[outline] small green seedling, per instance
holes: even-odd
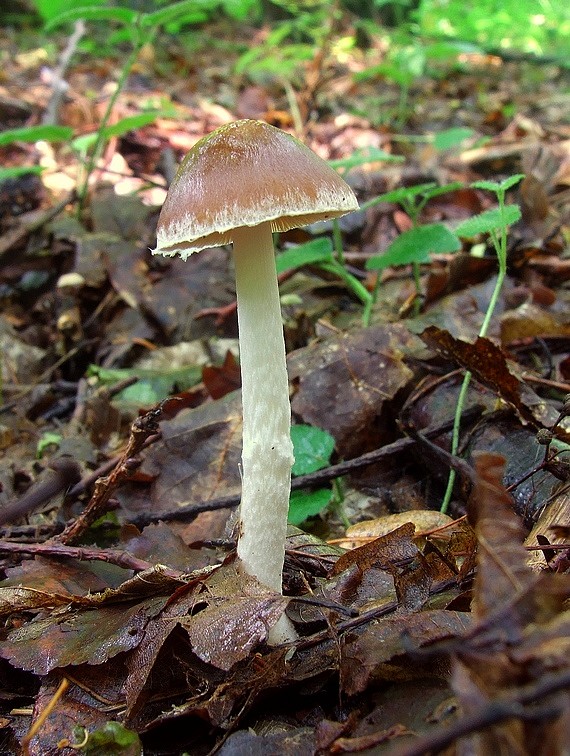
[[[292,468],[292,475],[297,477],[311,473],[329,466],[335,443],[333,438],[327,431],[308,425],[300,424],[291,426],[291,437],[293,444],[295,462]],[[307,519],[320,513],[330,504],[333,497],[333,490],[326,488],[310,491],[293,491],[290,496],[288,522],[294,525],[299,525]]]
[[[334,275],[344,282],[348,289],[361,301],[365,308],[365,313],[363,317],[364,324],[369,325],[366,321],[366,313],[370,311],[372,303],[372,295],[358,279],[347,270],[341,262],[334,255],[333,243],[329,237],[320,237],[282,252],[276,256],[276,265],[278,274],[307,265],[314,265],[325,271]]]
[[[471,184],[472,188],[493,192],[497,196],[498,208],[486,211],[463,222],[454,230],[458,236],[464,238],[472,238],[481,234],[488,234],[498,259],[499,268],[497,278],[479,334],[480,338],[486,336],[503,285],[507,270],[507,235],[509,226],[517,222],[521,216],[519,205],[505,205],[506,192],[524,178],[524,174],[517,174],[501,182],[481,181]],[[459,443],[460,420],[472,374],[467,370],[457,400],[451,446],[451,453],[456,455]],[[440,510],[445,513],[449,505],[455,480],[455,470],[450,470],[447,486]]]
[[[417,296],[415,306],[415,314],[419,314],[421,293],[420,276],[420,265],[429,261],[430,254],[456,252],[461,246],[458,237],[441,224],[418,225],[421,213],[430,199],[455,190],[463,186],[459,181],[440,186],[432,182],[410,187],[402,187],[374,198],[360,207],[363,210],[381,203],[398,203],[409,216],[412,222],[412,228],[395,239],[381,255],[376,255],[369,259],[366,266],[370,270],[381,270],[389,266],[411,264]],[[373,295],[375,299],[377,288]]]
[[[130,378],[136,378],[136,383],[125,388],[114,397],[115,402],[125,405],[135,406],[139,408],[152,406],[166,399],[172,392],[174,388],[179,391],[190,389],[201,380],[202,371],[200,367],[194,365],[170,370],[163,370],[132,368],[105,368],[95,365],[90,365],[87,371],[87,377],[95,376],[102,385],[111,386]]]

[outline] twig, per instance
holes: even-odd
[[[24,239],[30,234],[36,231],[50,221],[62,211],[67,205],[75,202],[77,198],[75,191],[73,191],[58,203],[40,214],[27,224],[23,224],[10,232],[6,233],[0,241],[0,263],[13,247]]]
[[[96,481],[93,495],[84,512],[60,534],[54,537],[53,541],[68,544],[76,541],[93,522],[106,512],[112,495],[118,485],[129,478],[140,463],[137,457],[147,439],[159,432],[158,420],[162,412],[162,403],[159,407],[148,412],[143,416],[134,421],[131,427],[131,434],[126,448],[119,462],[107,477],[100,478]]]
[[[119,455],[105,462],[98,468],[83,478],[69,490],[66,497],[68,501],[75,499],[83,493],[91,488],[97,481],[101,477],[106,476],[120,464],[124,455]],[[155,433],[148,437],[141,446],[141,450],[146,449],[161,438],[161,433]]]
[[[524,720],[537,719],[536,714],[543,718],[555,716],[560,712],[560,707],[551,706],[546,710],[542,709],[538,712],[534,712],[524,707],[535,702],[543,703],[545,697],[562,690],[570,688],[570,669],[557,674],[546,675],[533,685],[528,685],[500,698],[490,701],[454,723],[439,727],[426,736],[420,738],[413,743],[391,750],[392,756],[425,756],[425,754],[435,754],[462,737],[497,724],[511,718],[516,718]]]
[[[77,48],[79,42],[85,33],[86,29],[85,24],[83,20],[77,20],[74,25],[74,29],[61,56],[59,64],[53,72],[52,93],[42,118],[42,124],[51,125],[58,123],[58,113],[62,98],[68,88],[67,83],[64,78],[71,59]]]
[[[68,680],[64,677],[54,694],[43,710],[32,725],[28,733],[22,738],[21,745],[24,756],[29,755],[29,743],[39,731],[59,701],[68,689],[69,685]]]
[[[54,459],[48,464],[49,470],[46,475],[41,478],[20,498],[7,504],[0,512],[0,526],[18,520],[43,506],[58,494],[64,491],[80,479],[81,471],[77,462],[68,456],[63,455]]]
[[[292,490],[311,488],[327,483],[332,480],[375,463],[381,460],[409,449],[418,442],[413,438],[403,438],[371,452],[312,473],[294,478],[291,485]],[[160,520],[164,521],[175,520],[185,521],[194,519],[200,512],[236,507],[240,500],[240,493],[191,504],[173,511],[156,514],[146,514],[140,515],[131,521],[139,527]],[[422,437],[427,438],[434,438],[451,430],[453,423],[451,420],[423,432]],[[479,416],[481,412],[480,408],[474,407],[465,411],[462,416],[462,422],[470,421]]]
[[[151,569],[157,565],[138,558],[123,550],[115,549],[106,549],[90,547],[76,547],[53,542],[43,543],[33,543],[27,544],[10,541],[0,540],[0,553],[22,554],[74,559],[82,561],[103,561],[135,572],[139,572]],[[178,579],[182,573],[169,568],[162,571],[164,575]]]

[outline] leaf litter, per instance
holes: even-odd
[[[204,251],[189,265],[150,257],[158,193],[142,186],[141,166],[157,180],[158,143],[168,142],[181,154],[213,126],[232,119],[232,112],[212,103],[189,104],[185,90],[180,105],[189,129],[166,118],[127,134],[114,154],[146,200],[117,195],[118,176],[100,167],[107,184],[92,192],[87,225],[53,207],[16,227],[4,214],[0,274],[5,304],[0,323],[4,392],[0,442],[6,464],[0,478],[0,504],[18,503],[48,476],[50,462],[70,456],[81,466],[82,480],[50,498],[34,496],[25,521],[11,521],[2,528],[0,683],[3,728],[14,754],[30,728],[30,716],[11,703],[34,704],[33,720],[54,706],[28,747],[30,753],[75,753],[85,733],[119,753],[140,753],[139,734],[148,753],[346,753],[378,750],[412,754],[454,748],[454,753],[564,752],[568,713],[568,648],[567,433],[568,326],[564,240],[564,143],[553,126],[537,152],[538,123],[516,117],[484,146],[461,152],[409,147],[410,165],[358,166],[346,174],[365,201],[398,188],[438,180],[466,182],[524,169],[526,176],[517,196],[523,215],[510,234],[510,277],[489,340],[476,338],[492,290],[493,258],[443,250],[423,261],[424,310],[411,318],[416,293],[407,268],[384,270],[370,328],[359,327],[360,307],[345,286],[317,267],[290,274],[282,289],[294,419],[328,431],[336,443],[329,480],[326,468],[301,480],[309,491],[326,482],[344,492],[344,513],[335,507],[288,533],[284,597],[265,590],[235,568],[231,515],[238,501],[241,416],[235,360],[219,358],[218,342],[236,336],[235,307],[228,257],[223,250]],[[386,201],[342,227],[348,265],[358,268],[412,224],[400,205]],[[308,128],[306,138],[329,158],[350,158],[357,143],[398,153],[398,141],[365,119],[331,115]],[[422,518],[437,508],[450,461],[446,454],[462,368],[474,375],[461,433],[462,469],[450,520]],[[429,200],[421,222],[448,225],[492,209],[482,190],[467,186]],[[301,637],[289,647],[268,647],[266,633],[285,609]],[[193,381],[176,385],[175,354],[194,354],[198,345],[207,358],[189,365]],[[136,381],[139,360],[163,357],[150,395]],[[124,375],[104,383],[88,365],[128,370],[134,402],[124,402]],[[235,104],[277,115],[265,86],[247,105],[244,89]],[[30,233],[37,234],[49,255],[21,254]],[[39,183],[27,201],[44,208],[49,202]],[[297,231],[282,238],[285,246],[308,240],[311,231]],[[359,97],[374,96],[365,84]]]

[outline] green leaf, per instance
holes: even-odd
[[[115,21],[121,24],[128,25],[133,25],[137,22],[138,13],[126,8],[100,8],[93,6],[86,6],[68,10],[50,19],[45,27],[46,31],[50,31],[56,27],[66,23],[72,23],[79,20],[88,21]]]
[[[41,459],[45,450],[51,446],[59,447],[61,443],[62,439],[62,435],[49,431],[45,431],[42,435],[40,439],[38,440],[36,450],[36,455],[38,459]]]
[[[320,489],[311,492],[297,491],[293,491],[290,498],[288,520],[289,524],[299,525],[307,519],[320,513],[330,503],[332,495],[332,491],[328,489]]]
[[[436,134],[434,140],[434,145],[436,149],[441,151],[448,150],[459,145],[465,140],[472,137],[474,134],[474,130],[466,127],[456,127],[447,129]]]
[[[525,177],[525,174],[516,174],[500,182],[495,182],[484,180],[471,183],[472,188],[487,190],[499,194],[505,192],[518,183]]]
[[[87,376],[95,376],[105,385],[112,385],[127,378],[136,377],[137,382],[121,391],[113,400],[119,402],[136,405],[140,407],[153,405],[169,396],[175,386],[179,390],[185,390],[197,384],[201,379],[201,368],[197,366],[191,366],[168,371],[161,371],[149,369],[130,368],[120,369],[106,369],[92,364],[87,371]]]
[[[188,23],[201,22],[204,18],[204,12],[205,8],[200,6],[207,5],[193,0],[181,0],[183,2],[173,3],[159,10],[143,15],[141,19],[141,25],[148,27],[153,28],[177,21]],[[213,2],[207,4],[213,6]]]
[[[102,132],[105,138],[109,138],[117,136],[121,136],[132,130],[143,127],[155,121],[161,114],[157,111],[150,111],[126,117],[109,126],[105,127]]]
[[[381,270],[389,266],[428,262],[430,254],[456,252],[462,247],[458,237],[441,224],[430,224],[410,229],[399,236],[392,242],[383,254],[370,258],[365,266],[369,270]]]
[[[73,129],[69,127],[46,125],[39,125],[22,128],[7,130],[0,133],[0,146],[5,146],[17,142],[33,143],[41,140],[46,141],[66,141],[72,138],[73,133]]]
[[[374,206],[381,203],[392,203],[399,204],[407,200],[410,200],[419,195],[423,195],[427,190],[437,187],[436,182],[432,182],[409,187],[401,187],[378,196],[361,205],[361,210]]]
[[[257,0],[222,0],[222,6],[224,11],[229,17],[238,21],[244,21],[253,10],[257,7]]]
[[[104,139],[123,135],[134,129],[140,128],[154,122],[161,115],[161,111],[149,111],[120,119],[117,123],[108,126],[101,130],[101,134]],[[99,136],[99,132],[92,132],[92,133],[80,135],[73,140],[71,144],[72,149],[81,154],[86,153],[91,146],[96,142]]]
[[[316,264],[324,262],[329,262],[333,260],[333,246],[329,237],[321,237],[289,249],[281,253],[276,256],[276,268],[278,274],[288,270],[296,269],[306,265]]]
[[[34,4],[45,23],[50,21],[69,8],[69,0],[34,0]],[[100,5],[106,0],[92,0],[92,6]]]
[[[426,57],[431,60],[444,60],[455,57],[463,53],[477,53],[481,54],[481,48],[473,44],[464,42],[450,40],[448,41],[435,42],[426,46],[425,51]]]
[[[18,178],[23,175],[32,174],[40,175],[44,169],[42,166],[15,166],[8,168],[0,168],[0,182],[2,182],[11,179]]]
[[[143,753],[142,744],[136,732],[127,729],[121,723],[114,721],[108,721],[100,728],[90,732],[85,746],[80,749],[79,753],[89,756],[138,756]],[[81,733],[77,732],[76,734],[78,742],[82,741]]]
[[[348,170],[355,167],[376,162],[405,162],[404,156],[393,155],[375,147],[370,147],[365,149],[356,151],[350,156],[346,158],[335,160],[328,160],[330,166],[337,170],[341,169]]]
[[[470,238],[480,234],[493,232],[515,223],[520,219],[521,215],[520,209],[518,205],[506,205],[502,213],[500,208],[496,208],[485,211],[463,222],[455,229],[455,233],[460,237],[465,237]]]
[[[439,186],[434,186],[425,190],[421,195],[427,200],[432,199],[436,197],[456,190],[463,187],[462,182],[451,182],[451,183]]]
[[[330,464],[330,460],[335,444],[334,438],[326,431],[309,425],[300,424],[291,426],[291,438],[293,443],[295,462],[292,468],[292,476],[304,475],[325,468]]]

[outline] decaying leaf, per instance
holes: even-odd
[[[336,575],[353,564],[357,565],[362,572],[374,565],[378,566],[393,573],[417,556],[418,550],[412,539],[415,533],[415,527],[412,523],[408,522],[369,543],[348,552],[340,557],[335,564],[331,574]]]
[[[492,711],[493,703],[507,697],[512,703],[512,714],[470,738],[470,752],[475,754],[504,753],[532,754],[537,752],[563,754],[570,707],[567,695],[556,694],[566,686],[570,671],[569,612],[563,610],[564,601],[570,597],[570,577],[545,573],[537,575],[526,565],[527,554],[522,544],[523,534],[519,520],[513,512],[510,498],[502,484],[504,460],[496,454],[480,453],[476,460],[477,480],[470,502],[470,514],[479,542],[478,570],[474,588],[473,606],[474,626],[458,648],[455,661],[453,683],[465,717],[476,716],[490,725],[494,722]],[[550,706],[550,717],[546,722],[535,721],[533,705]],[[547,697],[541,691],[551,679],[553,696]],[[533,686],[536,691],[533,701]]]
[[[436,675],[440,673],[445,677],[445,666],[440,666],[440,660],[427,656],[423,664],[410,653],[413,648],[462,635],[470,625],[470,614],[443,610],[433,610],[401,615],[397,617],[382,618],[360,631],[346,634],[343,639],[341,673],[341,678],[344,692],[351,695],[361,692],[374,681],[401,679],[412,679],[418,677]]]
[[[390,325],[339,335],[297,351],[289,357],[289,376],[299,384],[292,401],[292,410],[309,424],[325,429],[335,438],[338,451],[342,456],[351,457],[378,445],[377,419],[380,415],[384,404],[409,382],[413,373],[403,362],[403,348],[413,337],[398,325]]]
[[[148,449],[142,469],[156,478],[151,487],[149,504],[149,490],[145,488],[142,493],[135,488],[121,491],[120,497],[123,507],[130,513],[151,509],[157,517],[163,511],[171,511],[194,502],[200,502],[239,491],[240,487],[239,466],[241,451],[241,409],[238,395],[234,393],[216,402],[208,403],[197,408],[181,412],[176,418],[161,423],[162,440]]]
[[[156,596],[128,606],[100,606],[95,609],[80,611],[73,609],[61,610],[43,618],[38,618],[10,632],[6,640],[0,643],[0,654],[16,666],[43,675],[56,668],[86,663],[99,664],[120,653],[135,648],[141,641],[144,629],[149,620],[159,612],[167,600],[164,596]]]
[[[181,619],[180,622],[187,632],[194,651],[200,659],[224,670],[228,670],[237,662],[247,657],[254,646],[266,639],[269,630],[277,621],[283,612],[288,602],[287,598],[266,588],[251,576],[221,569],[205,583],[204,590],[196,599],[196,603],[205,603],[206,607],[191,617]]]
[[[493,342],[486,338],[478,337],[473,344],[455,338],[448,332],[431,325],[422,332],[421,338],[430,346],[472,373],[476,379],[496,392],[498,396],[511,404],[520,414],[523,419],[527,419],[531,416],[528,410],[521,400],[519,380],[509,371],[504,353]]]
[[[346,531],[346,540],[339,541],[338,546],[347,549],[355,548],[365,541],[383,536],[400,526],[409,522],[414,524],[416,534],[426,531],[448,528],[452,533],[454,520],[449,516],[433,510],[420,509],[387,515],[371,520],[365,520],[350,526]]]

